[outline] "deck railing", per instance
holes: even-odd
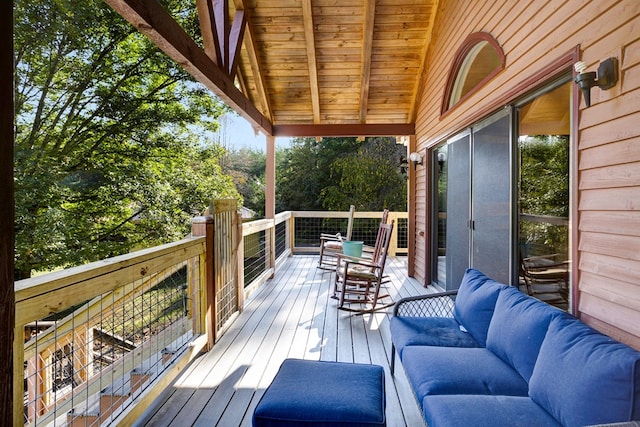
[[[227,206],[224,214],[214,212],[212,217],[194,219],[193,236],[177,242],[16,282],[16,333],[14,357],[16,417],[15,425],[70,425],[131,424],[186,365],[194,357],[216,341],[242,307],[245,298],[272,277],[279,264],[290,254],[318,252],[320,232],[345,232],[348,212],[284,212],[273,218],[244,223],[236,246],[225,244],[239,229]],[[381,213],[356,213],[352,237],[373,245]],[[391,213],[396,225],[391,254],[406,253],[406,213]]]

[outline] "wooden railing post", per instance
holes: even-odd
[[[244,301],[244,248],[243,227],[242,216],[236,212],[235,219],[236,217],[235,237],[234,237],[236,244],[235,252],[236,270],[237,302],[239,311],[243,311]]]
[[[213,246],[214,220],[212,216],[200,216],[192,219],[192,236],[206,236],[206,250],[204,256],[201,256],[201,264],[205,265],[204,295],[201,301],[202,313],[202,318],[205,319],[205,328],[207,335],[207,344],[208,350],[212,349],[216,339],[216,318],[215,295],[214,270],[213,258],[214,250]]]

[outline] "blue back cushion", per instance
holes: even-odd
[[[454,317],[473,337],[483,347],[486,345],[487,333],[498,295],[501,289],[506,288],[506,286],[494,281],[479,271],[474,269],[467,269],[464,276],[456,297],[454,312]]]
[[[640,419],[640,353],[598,332],[569,315],[565,314],[552,320],[540,351],[529,385],[529,395],[537,403],[545,409],[565,426],[578,426],[620,422]]]
[[[488,332],[486,347],[508,364],[516,369],[527,382],[531,377],[539,350],[551,321],[555,316],[561,316],[563,312],[558,309],[533,298],[527,296],[513,287],[508,287],[499,294]]]

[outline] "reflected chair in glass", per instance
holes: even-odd
[[[544,255],[524,257],[520,258],[521,272],[527,294],[555,306],[564,309],[568,309],[569,283],[569,267],[570,263],[567,261],[559,261],[559,254]]]

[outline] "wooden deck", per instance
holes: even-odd
[[[275,277],[254,294],[245,304],[245,309],[211,351],[199,357],[149,409],[136,425],[143,426],[251,426],[251,418],[254,408],[285,358],[290,358],[378,364],[384,367],[386,374],[387,427],[424,425],[418,405],[399,362],[393,378],[390,373],[390,337],[388,324],[392,307],[375,314],[357,315],[337,309],[336,300],[330,298],[334,273],[316,268],[318,256],[293,256],[280,268]],[[406,276],[407,264],[406,257],[390,257],[386,270],[392,280],[388,290],[395,300],[405,296],[434,292]]]

